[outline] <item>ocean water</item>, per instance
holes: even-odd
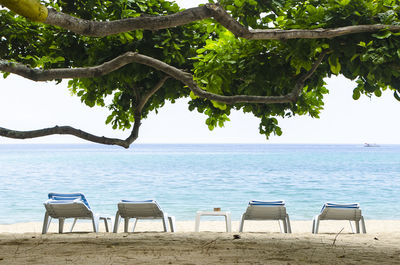
[[[43,203],[47,198],[48,192],[84,192],[94,212],[115,215],[117,202],[123,199],[139,200],[148,199],[156,199],[163,209],[180,220],[194,220],[195,212],[199,210],[210,210],[215,207],[231,211],[233,220],[239,220],[250,199],[267,200],[282,199],[286,201],[288,212],[292,220],[311,220],[320,210],[324,202],[360,202],[365,219],[400,219],[400,145],[384,145],[379,147],[367,148],[360,145],[292,145],[254,144],[250,145],[228,144],[215,145],[197,144],[162,145],[154,144],[144,144],[134,145],[128,150],[117,147],[97,145],[4,145],[0,146],[0,224],[35,221],[42,221],[44,213]]]

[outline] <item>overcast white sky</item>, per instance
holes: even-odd
[[[279,137],[272,136],[267,142],[264,136],[258,133],[258,120],[249,114],[233,113],[225,127],[216,129],[210,132],[204,122],[206,117],[196,112],[188,112],[186,100],[181,100],[174,104],[167,104],[157,115],[153,114],[143,121],[139,138],[136,143],[340,143],[362,144],[366,142],[384,144],[400,144],[400,124],[397,117],[400,112],[400,102],[396,101],[391,92],[384,93],[381,98],[371,98],[363,97],[357,101],[352,100],[352,91],[356,84],[341,77],[337,77],[327,80],[330,93],[325,100],[325,106],[320,119],[314,119],[307,117],[298,117],[280,120],[280,124],[283,130],[283,136]],[[6,79],[0,79],[0,127],[21,130],[29,130],[60,125],[69,125],[97,135],[102,135],[110,137],[126,137],[130,132],[115,131],[104,124],[109,110],[96,107],[90,108],[81,103],[79,98],[71,95],[65,82],[57,86],[53,82],[37,83],[12,75]],[[16,140],[0,137],[0,143],[86,143],[82,140],[71,136],[51,136],[29,140]],[[195,1],[181,0],[177,2],[184,7],[193,7],[206,2],[201,0]]]

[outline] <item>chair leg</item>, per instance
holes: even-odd
[[[312,223],[312,234],[316,233],[315,232],[315,218],[314,216]]]
[[[168,219],[168,215],[164,213],[162,220],[163,224],[164,232],[169,232]]]
[[[317,234],[319,229],[320,218],[319,215],[315,217],[315,221],[314,234]]]
[[[280,232],[282,233],[286,232],[285,229],[286,229],[285,224],[283,220],[278,220],[279,228],[280,228]],[[283,225],[283,230],[282,228]]]
[[[284,220],[280,220],[279,223],[282,224],[283,228],[283,233],[287,233],[287,226],[286,219],[282,219]],[[282,232],[282,228],[280,224],[281,234]]]
[[[200,219],[201,215],[198,213],[196,214],[195,225],[195,232],[199,232],[200,224]]]
[[[99,230],[99,217],[97,216],[92,216],[92,219],[93,229],[96,234]]]
[[[125,217],[124,220],[124,232],[127,233],[128,232],[129,222],[129,217]]]
[[[176,231],[175,218],[174,216],[169,216],[168,219],[169,219],[169,223],[171,232],[175,232]]]
[[[63,218],[59,218],[59,233],[63,233],[64,223],[65,219]]]
[[[109,231],[106,232],[109,232],[111,233],[112,232],[111,229],[113,229],[113,219],[114,218],[110,217],[106,219],[109,221]]]
[[[114,224],[113,233],[117,233],[118,231],[118,227],[120,222],[120,218],[119,211],[117,211],[115,217]]]
[[[350,220],[349,219],[349,223],[351,228],[352,233],[356,233],[354,231],[354,227]],[[356,221],[355,222],[356,224]]]
[[[362,215],[361,217],[361,222],[362,230],[364,234],[366,233],[366,229],[364,217]]]
[[[72,232],[78,218],[74,218],[73,224],[72,225],[70,229],[70,232]]]
[[[49,218],[49,215],[47,211],[45,213],[43,224],[42,230],[42,234],[46,234],[48,230],[51,220],[51,218]]]
[[[110,232],[109,231],[112,226],[112,222],[111,218],[105,217],[100,217],[100,220],[101,218],[104,222],[106,232]],[[108,221],[109,219],[111,223],[109,227],[108,223]]]
[[[292,233],[290,221],[289,216],[290,215],[286,214],[286,218],[287,228],[287,233]]]
[[[225,216],[226,226],[226,230],[227,232],[231,232],[231,216],[230,212],[227,212]]]
[[[356,233],[360,233],[360,224],[359,220],[357,221],[355,221],[356,231]]]
[[[243,216],[242,214],[239,228],[239,232],[243,232],[245,217],[244,219],[244,214]]]
[[[132,231],[133,233],[135,229],[138,221],[138,218],[134,218],[134,223],[133,224]]]

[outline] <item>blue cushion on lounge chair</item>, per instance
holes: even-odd
[[[152,203],[157,201],[154,200],[149,200],[137,201],[125,200],[121,200],[121,202],[130,203]]]
[[[253,200],[249,202],[249,205],[253,205],[266,206],[281,206],[285,205],[285,202],[281,200],[277,201],[259,201]]]
[[[351,209],[355,209],[360,208],[359,204],[357,203],[344,204],[332,203],[325,203],[320,211],[323,212],[325,208],[336,208],[347,209],[345,208]]]
[[[87,201],[83,193],[50,193],[49,192],[48,197],[50,200],[59,200],[64,201],[65,204],[68,201],[73,201],[77,199],[81,200],[86,206],[90,209],[89,203]]]

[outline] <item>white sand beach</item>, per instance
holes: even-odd
[[[177,221],[177,233],[162,233],[161,221],[139,221],[135,233],[122,233],[122,226],[119,233],[105,233],[104,225],[100,225],[100,233],[90,233],[90,222],[78,222],[74,233],[57,234],[57,223],[52,224],[48,234],[40,235],[41,222],[0,225],[0,264],[189,264],[378,264],[400,264],[400,220],[391,221],[366,220],[367,234],[352,234],[348,221],[322,221],[319,235],[311,235],[311,221],[292,221],[292,234],[280,234],[278,223],[273,221],[263,222],[254,221],[245,223],[245,233],[237,233],[239,221],[232,222],[233,233],[223,232],[225,228],[224,222],[202,220],[199,233],[194,232],[194,221]],[[68,230],[70,224],[67,223],[64,230]]]

